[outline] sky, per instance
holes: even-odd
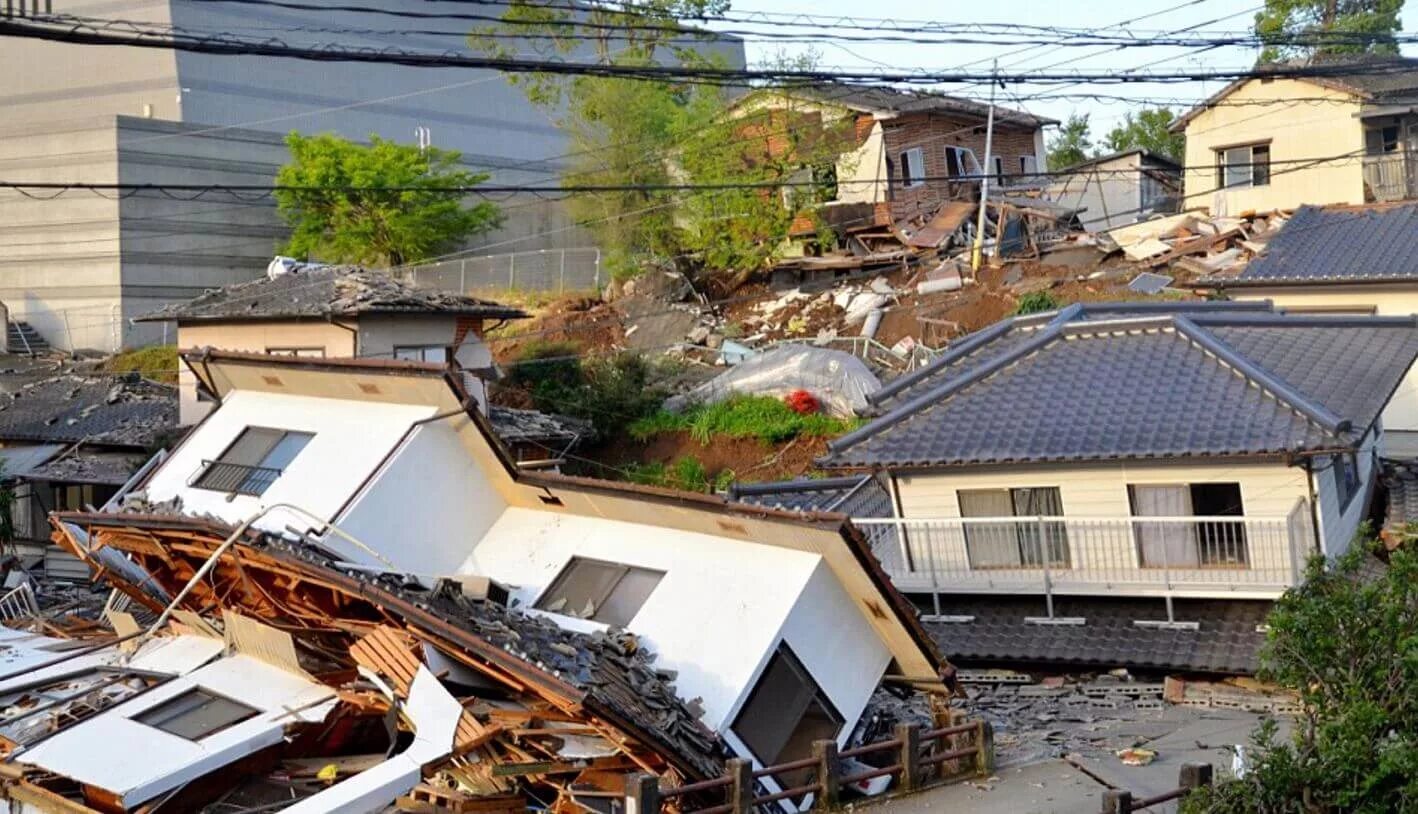
[[[1181,30],[1209,33],[1249,31],[1261,0],[1019,0],[935,3],[880,0],[870,3],[856,0],[743,0],[732,5],[733,12],[770,12],[808,14],[818,18],[860,17],[951,22],[1026,23],[1032,25],[1093,29],[1111,34],[1129,31],[1141,38]],[[1244,69],[1255,63],[1256,50],[1229,46],[1202,52],[1182,47],[1154,47],[1113,50],[1109,47],[950,45],[875,42],[807,45],[748,42],[745,47],[750,64],[773,55],[780,47],[792,54],[813,46],[820,51],[822,65],[858,68],[939,69],[968,66],[970,70],[988,71],[992,59],[998,57],[1000,69],[1016,72],[1041,69],[1123,72],[1149,66],[1160,70],[1201,69],[1205,70]],[[1223,87],[1224,81],[1167,84],[1082,85],[1065,89],[1047,85],[1018,85],[1001,92],[999,102],[1063,121],[1073,112],[1088,113],[1096,142],[1131,109],[1167,102],[1180,112]],[[1040,95],[1091,93],[1124,96],[1135,101],[1044,98]],[[987,87],[941,86],[942,90],[982,99]],[[1414,31],[1418,16],[1417,9],[1403,28]],[[1136,19],[1121,29],[1118,24]]]

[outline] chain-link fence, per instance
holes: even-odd
[[[478,292],[532,291],[559,293],[574,291],[598,291],[606,280],[602,274],[599,248],[576,248],[572,249],[550,249],[453,259],[401,269],[398,274],[417,287],[463,293]]]

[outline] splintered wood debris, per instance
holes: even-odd
[[[298,810],[356,810],[517,811],[533,807],[582,813],[623,792],[628,775],[649,772],[671,786],[721,775],[728,750],[698,718],[700,710],[674,693],[674,673],[656,669],[653,656],[628,632],[580,633],[467,593],[457,582],[441,581],[430,589],[411,577],[346,570],[305,546],[253,533],[221,554],[206,578],[196,582],[182,604],[183,615],[152,636],[135,636],[146,652],[155,639],[179,635],[207,643],[223,658],[255,658],[325,692],[329,711],[282,717],[284,734],[279,742],[134,805],[132,789],[97,787],[25,760],[36,745],[68,729],[95,724],[116,704],[131,710],[166,682],[185,680],[178,673],[134,669],[117,645],[47,669],[35,680],[0,677],[0,747],[6,758],[0,777],[0,796],[12,801],[42,801],[36,811],[268,811],[287,800]],[[101,577],[131,599],[138,614],[160,612],[222,544],[229,530],[206,521],[117,514],[85,528],[56,520],[55,542],[97,567],[94,551],[120,552],[137,567],[122,572],[100,569]],[[455,722],[429,712],[439,703],[461,707]],[[440,742],[439,730],[452,731],[450,742]],[[696,806],[690,794],[680,805]]]

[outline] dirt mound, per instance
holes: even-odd
[[[614,439],[578,454],[603,463],[599,466],[583,462],[576,463],[575,474],[580,474],[624,478],[623,470],[629,465],[654,464],[670,465],[681,458],[693,457],[702,463],[711,480],[718,478],[726,469],[732,471],[734,479],[745,482],[770,481],[804,476],[813,470],[812,461],[827,452],[827,439],[802,437],[776,447],[752,438],[717,437],[707,446],[694,439],[685,431],[659,434],[645,442],[624,438]]]
[[[529,347],[539,343],[570,343],[584,350],[599,350],[622,346],[625,339],[623,325],[624,314],[615,306],[589,297],[574,297],[552,302],[529,319],[511,323],[501,330],[489,334],[487,341],[495,360],[501,364],[519,358]]]

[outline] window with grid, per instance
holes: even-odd
[[[284,471],[312,438],[314,434],[261,427],[247,427],[217,460],[204,462],[204,468],[192,485],[198,488],[258,496],[264,493]]]
[[[1270,145],[1266,143],[1239,146],[1216,150],[1218,175],[1226,188],[1242,188],[1268,185],[1270,174]]]
[[[196,687],[144,711],[132,718],[137,722],[192,741],[198,741],[257,715],[259,710],[245,704]]]
[[[664,577],[664,572],[640,567],[573,556],[534,606],[546,611],[621,627],[628,625]]]
[[[763,766],[779,765],[811,756],[813,743],[818,740],[835,740],[844,724],[843,716],[839,713],[801,662],[787,645],[780,643],[735,719],[731,729]],[[806,784],[811,769],[778,773],[774,778],[785,788],[794,788]]]

